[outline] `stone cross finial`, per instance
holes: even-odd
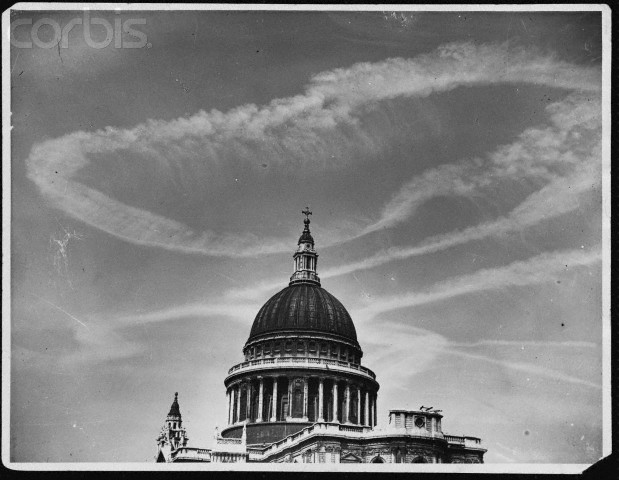
[[[302,215],[303,213],[306,217],[306,219],[309,219],[309,215],[312,215],[312,213],[309,209],[309,207],[305,207],[304,211],[303,209],[302,211]]]

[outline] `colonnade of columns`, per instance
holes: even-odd
[[[251,422],[299,421],[316,422],[328,421],[374,427],[377,423],[376,392],[362,383],[357,383],[345,378],[306,376],[260,376],[255,378],[242,380],[230,386],[227,391],[228,411],[228,424],[230,425],[247,420]]]

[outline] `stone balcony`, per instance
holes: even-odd
[[[321,422],[305,428],[294,434],[288,436],[279,441],[262,448],[248,448],[249,458],[256,461],[260,460],[273,454],[284,448],[298,443],[308,437],[317,434],[325,434],[342,435],[360,437],[366,435],[372,431],[371,427],[336,423],[334,422]]]
[[[454,439],[460,439],[464,442],[466,438],[474,439],[471,437],[457,437],[444,435],[439,432],[430,432],[420,429],[414,432],[409,429],[399,428],[398,429],[390,427],[385,429],[377,429],[366,426],[362,426],[332,422],[318,422],[280,440],[265,447],[248,447],[249,459],[255,461],[260,461],[264,460],[283,449],[293,446],[310,437],[318,435],[342,436],[348,438],[369,439],[377,441],[386,440],[391,438],[395,435],[400,434],[415,438],[431,440],[447,440],[447,437]],[[482,448],[478,444],[476,448]]]
[[[225,381],[226,382],[232,377],[243,373],[247,373],[255,371],[276,370],[286,368],[291,369],[300,367],[304,369],[320,371],[321,372],[345,373],[363,377],[376,381],[376,376],[373,371],[358,364],[338,360],[314,357],[294,357],[280,357],[268,358],[246,361],[233,366],[228,372],[228,376]]]
[[[451,445],[460,446],[469,449],[476,449],[485,450],[482,445],[481,439],[477,437],[463,436],[444,435],[445,440]]]
[[[170,457],[170,461],[177,462],[189,461],[194,462],[211,462],[211,450],[207,449],[196,448],[190,447],[180,447],[172,452]]]
[[[213,452],[241,453],[246,454],[246,444],[243,438],[225,438],[217,435],[216,441],[213,447]]]

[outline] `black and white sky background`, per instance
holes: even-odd
[[[85,43],[81,26],[71,31],[67,48],[11,48],[12,153],[11,456],[13,461],[153,461],[157,434],[176,390],[192,446],[210,446],[215,425],[224,426],[227,416],[223,381],[229,367],[242,360],[241,349],[258,308],[288,282],[304,206],[309,205],[323,286],[341,300],[353,317],[366,364],[379,379],[379,425],[386,423],[388,408],[442,408],[446,433],[482,436],[487,449],[486,462],[535,463],[594,463],[602,454],[602,191],[601,16],[599,12],[139,12],[91,12],[92,18],[144,18],[149,47],[94,49]],[[11,18],[52,18],[62,25],[83,14],[78,12],[21,12]]]

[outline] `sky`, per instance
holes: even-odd
[[[15,462],[154,462],[157,436],[176,392],[191,445],[210,448],[216,426],[223,427],[227,418],[224,379],[229,368],[243,360],[241,350],[260,306],[288,283],[304,207],[309,205],[322,285],[350,311],[364,355],[361,363],[374,371],[381,386],[378,399],[379,426],[386,426],[388,410],[431,405],[442,410],[445,433],[482,437],[488,463],[593,463],[602,456],[602,37],[600,12],[90,12],[91,18],[144,20],[133,27],[148,37],[144,48],[91,47],[80,24],[71,29],[62,48],[11,47],[11,300],[10,457]],[[63,27],[83,12],[18,12],[10,19],[51,19]],[[16,40],[29,41],[30,24],[15,29]],[[95,23],[90,30],[91,39],[103,42],[105,31]],[[38,30],[40,41],[54,39],[49,23]],[[124,31],[119,43],[136,39]]]

